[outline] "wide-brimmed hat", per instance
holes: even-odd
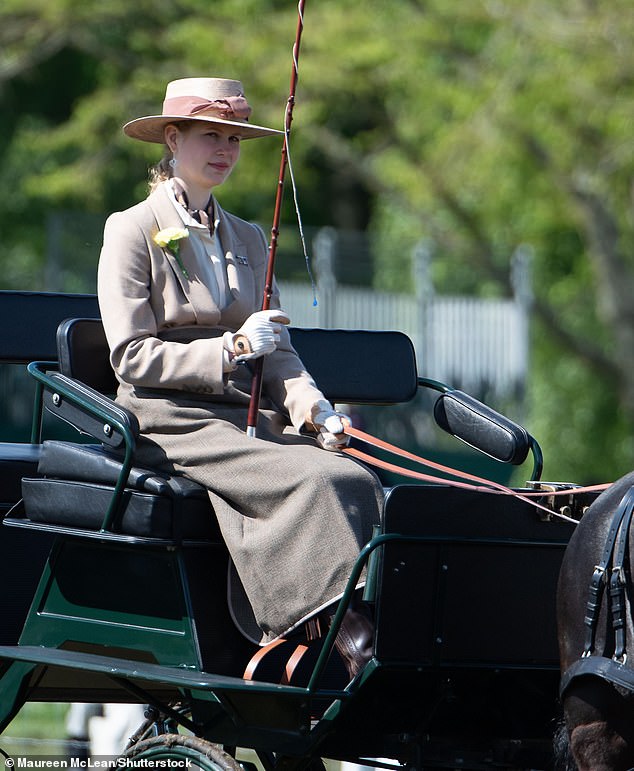
[[[168,82],[162,114],[142,117],[133,120],[124,125],[123,130],[130,137],[149,142],[164,143],[164,127],[170,123],[186,120],[202,121],[238,127],[240,136],[245,139],[284,133],[282,131],[248,123],[251,109],[245,97],[241,81],[221,78],[186,78]]]

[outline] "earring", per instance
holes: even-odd
[[[169,161],[169,166],[174,170],[177,164],[177,161],[175,157],[172,157]]]

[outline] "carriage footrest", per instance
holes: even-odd
[[[195,670],[116,658],[68,650],[49,648],[38,646],[0,646],[0,659],[33,664],[59,667],[107,675],[112,677],[163,684],[176,687],[211,692],[218,691],[226,692],[235,691],[257,693],[280,693],[293,694],[305,699],[306,689],[293,686],[283,686],[269,683],[243,680],[239,678],[213,674]]]
[[[270,683],[245,681],[240,678],[183,668],[68,650],[38,646],[19,645],[15,646],[0,646],[0,694],[13,687],[29,688],[29,700],[48,700],[60,683],[64,693],[75,695],[74,700],[82,701],[104,688],[114,690],[118,695],[113,699],[150,703],[173,717],[185,727],[194,732],[210,730],[207,723],[216,725],[217,737],[210,736],[211,740],[220,741],[227,738],[241,746],[242,731],[261,740],[270,739],[304,743],[310,728],[310,705],[317,699],[329,696],[329,700],[346,698],[346,694],[321,691],[310,693],[307,689]],[[175,698],[196,705],[196,717],[188,718],[174,711],[170,705]],[[51,688],[50,694],[41,689]],[[90,684],[82,689],[82,682]]]

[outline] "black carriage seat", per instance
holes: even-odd
[[[38,466],[38,477],[23,478],[22,485],[25,512],[30,521],[98,531],[102,525],[123,468],[122,457],[102,445],[82,444],[53,440],[44,442]],[[183,476],[172,475],[132,465],[122,497],[122,508],[113,523],[113,530],[122,534],[144,538],[156,538],[174,541],[191,540],[220,540],[220,535],[207,492],[203,487]]]
[[[63,441],[45,441],[42,446],[37,476],[22,479],[22,493],[26,518],[31,522],[90,531],[112,531],[119,535],[172,541],[195,540],[222,540],[206,489],[184,477],[132,465],[126,470],[125,438],[112,422],[104,421],[100,412],[121,422],[134,441],[138,435],[138,424],[134,415],[118,405],[107,396],[116,392],[117,382],[109,362],[109,350],[100,319],[67,319],[58,326],[57,335],[59,373],[48,373],[44,403],[46,408],[81,431],[99,440],[100,444],[86,444]],[[126,475],[119,506],[113,507],[111,522],[104,522],[122,475]]]
[[[97,319],[69,319],[60,324],[58,331],[59,373],[40,374],[44,381],[46,409],[102,442],[88,445],[57,441],[44,442],[37,477],[23,479],[22,488],[26,517],[31,522],[98,532],[113,531],[125,536],[179,540],[221,539],[206,490],[188,479],[132,466],[121,493],[121,502],[108,523],[108,508],[125,468],[124,446],[139,434],[136,418],[103,394],[115,393],[116,381],[109,362],[107,345],[101,321]],[[409,401],[415,395],[418,385],[415,357],[411,339],[399,332],[384,332],[295,328],[291,330],[293,344],[325,394],[335,403],[390,404]]]

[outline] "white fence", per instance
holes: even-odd
[[[320,254],[314,261],[319,267],[317,286],[317,306],[313,305],[313,291],[309,285],[279,281],[283,305],[295,326],[355,329],[395,329],[407,333],[414,343],[420,374],[463,389],[476,396],[513,397],[523,393],[528,368],[530,295],[528,273],[530,255],[526,249],[520,249],[514,256],[512,262],[514,297],[506,299],[484,299],[469,297],[435,295],[429,286],[421,286],[420,277],[425,271],[413,271],[419,278],[415,294],[396,294],[337,284],[326,255]]]

